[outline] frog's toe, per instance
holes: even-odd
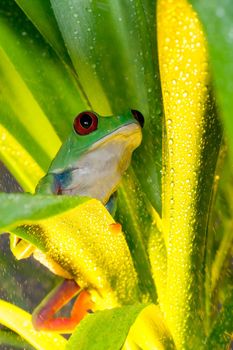
[[[122,229],[122,227],[120,223],[113,223],[109,225],[110,230],[113,234],[117,234],[121,233]]]

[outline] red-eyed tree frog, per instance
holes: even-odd
[[[132,152],[140,145],[142,137],[141,129],[144,123],[144,119],[141,113],[135,110],[129,110],[125,114],[115,116],[103,117],[92,111],[85,111],[81,113],[74,119],[72,131],[61,147],[51,164],[46,175],[40,181],[36,189],[36,193],[44,194],[88,196],[100,200],[113,215],[115,210],[116,191],[123,174],[128,167],[130,163]],[[33,314],[33,323],[36,329],[41,330],[47,330],[67,333],[72,331],[80,320],[84,317],[86,313],[92,311],[93,304],[90,298],[88,291],[82,290],[74,280],[65,278],[63,282],[54,289],[41,303],[36,309]],[[54,317],[55,313],[64,305],[70,301],[76,295],[78,295],[71,312],[70,318]],[[112,229],[115,231],[120,224],[115,224]],[[55,273],[60,274],[59,268]]]

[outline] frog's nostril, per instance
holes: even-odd
[[[141,127],[145,126],[144,125],[144,118],[140,111],[134,110],[132,108],[131,112],[136,120],[138,121]]]

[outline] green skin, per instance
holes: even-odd
[[[142,137],[140,125],[129,110],[123,115],[117,116],[101,117],[95,113],[98,118],[98,128],[89,134],[85,135],[79,135],[73,130],[61,147],[55,158],[51,164],[46,175],[39,183],[36,189],[36,193],[51,194],[49,193],[60,194],[89,196],[98,199],[105,205],[111,196],[116,190],[124,172],[130,164],[131,156],[135,148],[139,146]]]
[[[114,194],[118,186],[124,172],[130,164],[132,152],[140,145],[142,137],[141,126],[130,110],[123,115],[117,116],[102,117],[95,114],[98,119],[98,126],[96,130],[86,135],[78,135],[73,128],[67,139],[63,144],[51,164],[46,175],[41,180],[36,189],[36,193],[63,195],[61,194],[87,196],[98,199],[104,204],[112,214],[115,208],[115,198]],[[64,321],[64,319],[53,318],[55,312],[60,309],[61,305],[60,301],[67,302],[75,295],[80,292],[80,288],[74,280],[66,279],[52,291],[50,293],[33,312],[33,320],[34,327],[38,330],[44,330],[61,331],[66,334],[72,331],[78,321],[83,305],[82,299],[84,294],[79,298],[80,302],[77,307],[78,311],[77,315],[69,318]],[[12,251],[17,258],[24,258],[29,256],[34,249],[28,242],[16,238],[12,240],[11,247]],[[52,271],[65,277],[59,270],[54,267]],[[46,265],[46,256],[42,260],[35,256],[42,263]]]
[[[87,196],[98,199],[104,204],[111,214],[114,214],[116,206],[114,194],[118,186],[124,172],[130,163],[132,153],[140,144],[142,137],[141,126],[129,109],[125,114],[117,116],[102,117],[95,113],[98,119],[98,126],[96,130],[86,135],[78,135],[73,128],[67,139],[63,144],[51,164],[46,175],[41,179],[36,188],[36,193],[47,194],[59,194]],[[16,235],[11,235],[11,250],[17,259],[28,258],[34,250],[33,246],[24,240],[18,239]]]

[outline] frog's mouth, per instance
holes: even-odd
[[[122,141],[122,143],[127,144],[127,148],[131,149],[131,154],[140,144],[142,139],[142,135],[141,128],[138,123],[130,123],[123,126],[122,126],[115,130],[110,134],[106,136],[105,136],[95,143],[90,149],[90,151],[92,151],[103,146],[105,144],[111,145],[112,147],[112,143],[118,139]]]
[[[80,195],[89,196],[100,200],[105,204],[113,192],[117,189],[122,175],[129,165],[133,151],[140,145],[142,138],[141,127],[136,123],[130,123],[119,128],[110,134],[97,141],[78,161],[76,166],[69,170],[70,177],[69,184],[62,188],[62,194],[73,195]]]

